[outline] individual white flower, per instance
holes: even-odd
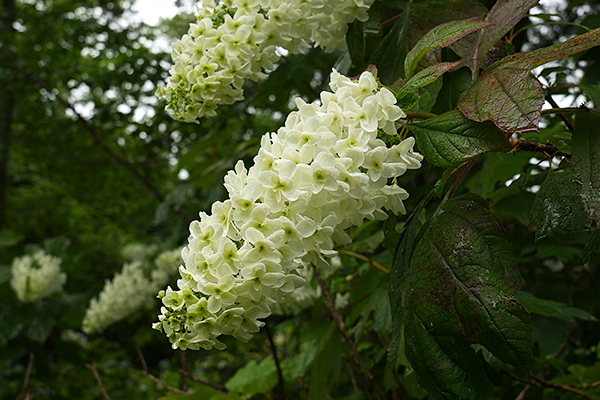
[[[27,255],[14,259],[12,265],[12,277],[10,283],[18,298],[22,302],[34,302],[62,291],[63,286],[66,282],[67,277],[66,273],[61,272],[60,265],[62,261],[60,258],[45,254],[43,250],[39,250],[31,256]]]
[[[298,111],[292,112],[278,132],[263,135],[254,166],[248,169],[240,162],[226,175],[224,184],[230,199],[213,204],[211,215],[201,212],[199,221],[191,222],[188,244],[182,251],[183,264],[177,290],[169,288],[160,294],[163,304],[156,328],[164,331],[175,348],[208,349],[225,347],[217,338],[226,333],[246,342],[263,324],[261,320],[277,310],[294,310],[289,305],[290,299],[313,298],[320,291],[301,287],[312,278],[310,264],[329,269],[329,260],[338,254],[334,246],[351,243],[350,237],[343,230],[368,220],[388,218],[384,208],[397,212],[405,212],[403,202],[409,194],[393,182],[393,178],[419,166],[421,156],[413,151],[414,139],[408,139],[389,149],[377,136],[401,111],[391,98],[378,96],[382,89],[370,72],[364,72],[356,82],[333,71],[331,79],[332,94],[320,94],[324,101],[319,105],[297,100]],[[339,124],[331,124],[337,118]]]

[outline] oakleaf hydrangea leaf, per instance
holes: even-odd
[[[545,237],[556,228],[567,234],[588,230],[589,222],[580,197],[577,185],[573,180],[573,172],[566,170],[561,171],[550,172],[542,184],[537,194],[532,210],[532,218],[537,222],[536,235],[536,240]]]
[[[521,283],[510,242],[502,226],[490,212],[487,202],[475,195],[469,194],[451,199],[444,203],[425,227],[412,255],[408,297],[405,309],[405,331],[407,356],[421,383],[436,399],[490,399],[493,392],[493,386],[484,373],[482,363],[470,345],[479,343],[501,360],[519,370],[526,371],[532,359],[532,339],[529,315],[513,296]]]

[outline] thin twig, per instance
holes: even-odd
[[[91,370],[96,380],[105,399],[106,400],[111,400],[111,399],[103,385],[102,380],[98,371],[96,362],[94,362],[90,365],[91,364],[86,364],[86,367]]]
[[[547,143],[543,144],[528,141],[524,139],[510,138],[508,143],[514,148],[508,153],[511,154],[515,153],[519,151],[540,152],[548,155],[549,156],[560,156],[571,159],[571,154],[561,151],[559,147],[551,143]]]
[[[529,384],[524,387],[515,399],[516,400],[524,400],[526,393],[530,390],[531,386]]]
[[[343,254],[351,256],[357,258],[366,262],[371,266],[372,266],[378,269],[387,274],[391,273],[390,272],[387,268],[384,267],[380,264],[374,261],[369,257],[363,255],[349,250],[345,250],[341,249],[337,251],[341,254]]]
[[[559,389],[573,393],[583,397],[587,399],[591,399],[586,393],[571,386],[562,384],[553,383],[531,373],[530,372],[531,379],[523,378],[509,371],[505,370],[503,372],[512,378],[518,381],[525,383],[530,386],[534,386],[542,388],[552,388]]]
[[[574,129],[574,126],[571,120],[566,116],[564,112],[560,112],[559,115],[567,127],[572,133]],[[546,101],[548,101],[553,108],[556,109],[560,109],[560,108],[556,102],[555,102],[550,93],[548,93],[545,97]]]
[[[180,369],[182,376],[181,374],[182,383],[181,387],[183,391],[187,391],[188,390],[187,377],[187,359],[186,354],[184,350],[181,350],[180,355],[181,353],[181,362],[182,366],[181,371]]]
[[[170,391],[182,394],[188,394],[187,392],[177,388],[173,387],[162,381],[158,378],[148,372],[147,364],[143,355],[139,347],[136,347],[137,352],[141,362],[143,369],[142,374],[146,377],[157,383],[162,386],[166,389]]]
[[[188,394],[187,392],[177,388],[171,386],[161,380],[155,376],[151,374],[146,371],[142,371],[142,374],[146,377],[170,391],[182,394]]]
[[[586,393],[571,386],[567,385],[554,383],[546,380],[533,374],[530,374],[531,377],[542,385],[542,387],[548,387],[552,388],[561,389],[573,393],[588,399],[591,399]]]
[[[399,14],[387,20],[380,24],[381,29],[382,28],[394,22],[402,16],[402,13]]]
[[[457,169],[462,167],[462,169],[459,175],[453,185],[448,194],[448,198],[451,198],[460,185],[462,181],[473,165],[477,159],[478,157],[474,158],[461,164]]]
[[[373,376],[359,354],[354,343],[345,328],[343,320],[335,308],[333,300],[326,285],[325,284],[321,275],[314,263],[312,266],[316,277],[326,301],[327,308],[338,326],[344,338],[350,347],[356,361],[359,365],[361,369],[370,381],[373,381]]]
[[[186,375],[193,381],[210,387],[225,393],[228,393],[229,391],[225,386],[221,385],[208,381],[196,377],[188,372],[189,371],[180,370],[180,372]]]
[[[30,398],[29,397],[29,392],[28,388],[32,370],[34,361],[34,354],[32,351],[29,355],[29,357],[28,364],[22,388],[18,397],[20,399],[22,394],[24,399]]]
[[[271,354],[276,366],[278,377],[278,387],[279,395],[282,399],[285,394],[285,388],[283,375],[282,371],[278,357],[276,348],[268,323],[265,323],[264,329],[267,334],[271,348]]]

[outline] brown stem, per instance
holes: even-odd
[[[567,127],[572,133],[574,128],[572,121],[562,112],[560,112],[559,115]],[[555,102],[550,93],[548,93],[545,98],[550,104],[553,108],[558,109],[559,107],[557,103]]]
[[[277,351],[268,323],[265,323],[264,329],[267,334],[268,338],[271,348],[271,354],[276,366],[278,377],[278,398],[284,398],[285,394],[285,389],[284,380],[280,363],[278,358]]]
[[[29,383],[33,366],[34,360],[34,354],[32,351],[29,355],[28,365],[26,371],[25,377],[22,388],[18,397],[18,399],[20,399],[22,395],[24,399],[30,398],[29,397]]]
[[[187,394],[187,392],[177,388],[173,387],[162,381],[158,378],[148,372],[147,364],[143,355],[139,347],[136,347],[137,352],[141,363],[143,368],[142,375],[148,378],[170,391],[182,394]]]
[[[382,28],[391,24],[401,17],[402,15],[402,13],[399,14],[387,20],[380,24],[381,29]]]
[[[437,117],[437,115],[429,112],[414,110],[410,110],[405,112],[406,114],[406,119],[428,119],[432,118]]]
[[[571,154],[561,151],[559,147],[551,143],[547,143],[543,144],[528,141],[524,139],[510,138],[509,141],[510,144],[513,148],[509,152],[509,154],[513,154],[519,151],[541,152],[549,156],[560,156],[571,159]]]
[[[198,378],[188,372],[188,371],[181,370],[179,371],[189,377],[192,381],[205,385],[225,393],[228,393],[229,391],[226,387],[215,383]]]
[[[363,255],[352,251],[341,249],[337,251],[341,254],[343,254],[348,255],[364,261],[368,263],[369,265],[378,269],[387,274],[391,273],[390,272],[387,268],[384,267],[380,264],[374,261],[369,257]]]
[[[86,367],[91,370],[99,386],[105,400],[111,400],[110,396],[108,394],[103,385],[102,380],[98,372],[96,362],[94,362],[90,365],[91,364],[86,364]]]
[[[462,168],[462,169],[459,175],[453,185],[448,194],[448,198],[451,198],[460,185],[460,184],[473,165],[477,159],[479,157],[477,157],[473,159],[465,162],[460,165],[457,169]]]
[[[506,370],[502,371],[513,379],[525,383],[529,386],[534,386],[542,388],[553,388],[562,390],[570,392],[578,395],[587,399],[591,399],[586,393],[568,385],[553,383],[531,373],[530,372],[531,379],[523,378]]]
[[[322,277],[316,266],[312,264],[315,276],[321,288],[323,295],[325,298],[327,307],[331,315],[338,326],[345,340],[351,349],[355,360],[363,372],[372,383],[373,381],[373,376],[359,354],[354,343],[345,328],[343,320],[335,308],[334,302],[327,287],[324,282]]]
[[[181,350],[180,355],[181,353],[181,362],[182,366],[181,371],[180,369],[182,376],[181,374],[182,383],[181,387],[183,391],[187,391],[188,389],[187,376],[187,359],[185,351]]]

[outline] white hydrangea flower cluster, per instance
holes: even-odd
[[[67,278],[67,274],[61,271],[60,266],[62,259],[46,254],[42,249],[33,254],[33,256],[27,255],[13,259],[11,285],[17,296],[21,302],[34,302],[56,293],[61,292]]]
[[[92,299],[87,310],[82,323],[82,330],[87,334],[98,332],[113,324],[127,317],[143,306],[151,304],[157,292],[167,284],[170,275],[174,274],[181,263],[181,249],[163,252],[157,256],[153,264],[147,259],[159,249],[154,245],[147,246],[142,244],[127,245],[121,252],[125,255],[138,257],[133,262],[125,264],[120,273],[115,274],[112,280],[106,280],[105,286],[97,298]]]
[[[146,261],[156,254],[157,251],[159,250],[158,245],[154,244],[135,243],[131,243],[124,246],[121,251],[121,255],[128,261]]]
[[[405,212],[402,201],[408,197],[407,191],[387,181],[403,174],[406,170],[420,168],[422,156],[413,152],[414,138],[409,138],[390,148],[378,136],[379,130],[393,136],[397,133],[394,121],[405,116],[391,91],[380,87],[371,72],[365,72],[355,82],[333,70],[330,87],[334,92],[321,92],[320,105],[296,100],[299,111],[290,113],[278,132],[264,135],[253,166],[248,171],[241,161],[225,176],[225,185],[230,199],[212,204],[212,214],[200,213],[200,221],[191,222],[187,247],[181,251],[185,266],[180,267],[179,290],[168,289],[160,294],[164,307],[155,328],[164,330],[175,348],[206,349],[226,347],[216,338],[224,333],[246,342],[264,323],[259,321],[272,313],[274,305],[305,282],[297,270],[311,264],[328,267],[326,259],[335,256],[334,244],[350,243],[350,238],[343,230],[353,225],[361,225],[365,219],[386,219],[383,206],[395,212]]]
[[[243,85],[246,78],[255,81],[267,78],[266,71],[272,70],[280,55],[276,48],[281,47],[294,54],[306,51],[312,43],[329,51],[346,47],[345,36],[348,23],[355,20],[366,21],[368,17],[367,11],[375,0],[225,0],[216,5],[214,0],[203,0],[197,15],[197,22],[190,25],[189,32],[173,45],[172,56],[174,64],[170,70],[171,77],[166,89],[161,86],[156,93],[158,97],[165,97],[168,102],[166,109],[177,119],[188,122],[196,122],[199,117],[216,115],[215,109],[222,104],[232,104],[243,99]]]

